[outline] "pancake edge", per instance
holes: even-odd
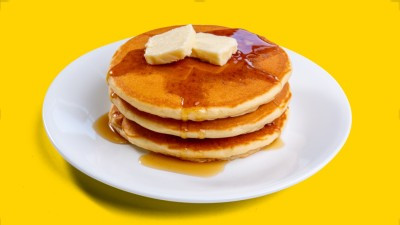
[[[195,150],[187,149],[183,150],[172,149],[165,145],[160,145],[152,142],[144,138],[132,137],[128,136],[123,130],[122,128],[115,125],[110,118],[111,125],[118,133],[132,144],[146,150],[157,153],[175,157],[184,160],[198,162],[205,162],[225,160],[231,160],[246,157],[259,151],[263,148],[269,145],[273,142],[278,138],[279,138],[287,122],[288,118],[288,110],[285,111],[286,118],[283,122],[279,130],[275,130],[275,132],[259,138],[258,139],[247,144],[239,145],[229,148],[214,150]]]
[[[196,138],[200,139],[209,138],[220,138],[231,137],[256,131],[262,129],[266,124],[270,123],[282,115],[286,110],[290,102],[291,96],[291,91],[289,90],[286,96],[284,101],[278,106],[269,114],[262,118],[258,121],[254,123],[245,124],[237,126],[233,126],[226,129],[202,129],[198,131],[190,131],[186,132],[179,130],[175,130],[162,125],[158,123],[136,115],[125,108],[120,97],[112,98],[111,97],[111,101],[117,108],[127,119],[132,121],[147,129],[160,133],[171,135],[178,136],[182,138]]]

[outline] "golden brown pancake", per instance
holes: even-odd
[[[112,102],[126,118],[135,122],[143,127],[156,132],[178,136],[185,138],[218,138],[231,137],[255,131],[260,129],[280,116],[286,111],[291,95],[289,88],[289,84],[287,83],[279,94],[275,98],[274,100],[266,104],[260,106],[256,111],[240,116],[213,120],[201,121],[184,121],[168,118],[164,118],[141,111],[135,108],[111,91],[110,96]]]
[[[183,139],[179,137],[155,132],[142,127],[136,123],[125,118],[118,110],[115,106],[112,106],[109,115],[111,126],[131,143],[135,145],[150,151],[172,156],[187,160],[201,162],[220,160],[230,160],[241,157],[245,157],[260,150],[263,147],[268,145],[278,138],[287,119],[287,113],[285,113],[271,123],[266,125],[260,130],[250,133],[228,138],[208,139]]]
[[[144,48],[149,37],[169,30],[175,27],[161,28],[136,36],[120,47],[112,59],[107,79],[110,88],[120,97],[138,110],[162,117],[180,120],[188,120],[199,121],[238,116],[255,110],[261,105],[270,102],[282,89],[289,77],[291,69],[288,57],[284,50],[277,45],[262,37],[242,29],[233,29],[219,26],[203,25],[193,26],[197,32],[207,32],[219,35],[230,36],[236,39],[238,43],[238,52],[233,55],[225,66],[217,66],[189,57],[174,63],[162,65],[148,65],[144,58]]]

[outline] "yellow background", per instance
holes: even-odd
[[[162,222],[169,224],[183,223],[198,224],[220,223],[311,224],[400,224],[400,66],[400,1],[383,0],[377,1],[307,1],[261,1],[247,0],[237,1],[195,0],[177,1],[173,0],[131,1],[90,1],[0,0],[0,108],[1,112],[0,129],[0,213],[1,225],[16,224],[124,224]],[[47,89],[51,82],[66,65],[81,55],[97,47],[159,27],[186,23],[199,24],[214,24],[244,28],[262,35],[313,60],[333,75],[346,92],[353,110],[353,127],[347,143],[334,160],[314,176],[290,188],[265,197],[234,203],[196,205],[164,202],[128,194],[95,181],[68,165],[51,145],[44,131],[41,118],[41,107]]]

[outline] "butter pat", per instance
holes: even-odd
[[[185,26],[179,27],[168,31],[164,33],[151,37],[146,44],[146,48],[144,56],[147,63],[152,64],[165,64],[177,61],[182,59],[191,54],[192,49],[195,39],[196,32],[190,24]]]
[[[210,63],[221,66],[227,63],[227,61],[231,58],[232,54],[236,53],[238,45],[236,39],[229,37],[223,36],[219,36],[207,33],[197,33],[195,42],[192,51],[191,56]]]

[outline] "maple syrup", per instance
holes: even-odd
[[[281,138],[278,138],[269,145],[263,148],[263,150],[274,150],[282,148],[284,145],[284,143]]]
[[[128,143],[126,139],[125,139],[120,135],[110,126],[109,121],[108,113],[107,113],[103,115],[96,120],[93,125],[94,130],[102,137],[107,140],[114,143],[120,144],[124,144]]]
[[[271,57],[277,54],[283,54],[281,49],[277,45],[266,40],[257,35],[242,29],[222,29],[209,32],[217,35],[234,37],[238,43],[238,50],[224,66],[216,66],[188,57],[182,60],[168,64],[155,66],[147,64],[144,58],[144,48],[135,49],[128,52],[119,63],[113,66],[109,71],[108,76],[117,77],[123,76],[130,74],[134,77],[142,77],[151,76],[155,74],[162,76],[165,83],[165,91],[180,97],[180,103],[182,110],[181,120],[185,121],[188,120],[188,115],[200,108],[213,106],[217,103],[206,93],[217,85],[221,85],[231,83],[241,83],[245,86],[246,82],[254,81],[259,83],[261,88],[252,91],[250,96],[244,96],[250,93],[238,93],[242,98],[236,97],[228,98],[223,102],[224,106],[234,106],[241,103],[244,98],[251,98],[265,92],[265,88],[270,88],[278,82],[285,64],[266,66],[257,66],[260,60]],[[163,102],[156,102],[156,99],[152,99],[152,104],[163,104]],[[271,62],[277,63],[275,57]],[[270,62],[264,62],[265,65]]]
[[[148,153],[143,155],[139,158],[139,162],[143,165],[152,168],[177,173],[189,175],[193,176],[206,177],[214,176],[223,171],[227,161],[221,161],[205,162],[203,163],[187,161],[164,155],[160,154],[152,153]]]

